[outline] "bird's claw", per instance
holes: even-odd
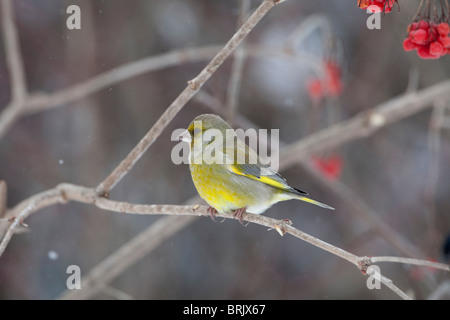
[[[218,212],[216,209],[210,206],[209,208],[208,206],[207,212],[210,216],[210,217],[215,223],[215,217],[217,216]]]
[[[246,213],[247,207],[242,207],[244,208],[240,208],[236,209],[233,213],[233,217],[235,218],[239,218],[238,219],[241,224],[243,224],[243,214]]]

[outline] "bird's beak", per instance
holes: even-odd
[[[187,130],[185,131],[180,135],[178,139],[180,140],[178,141],[184,141],[189,143],[189,145],[192,141],[192,139],[190,134]]]

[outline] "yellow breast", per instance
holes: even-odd
[[[221,213],[228,212],[247,206],[252,199],[246,199],[245,194],[242,193],[242,190],[231,181],[228,173],[219,165],[214,165],[194,164],[190,163],[190,170],[194,184],[200,196],[211,206]]]

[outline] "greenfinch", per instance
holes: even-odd
[[[179,139],[190,143],[189,166],[193,182],[199,194],[209,205],[208,213],[213,217],[218,213],[232,213],[242,222],[242,217],[245,212],[260,214],[277,202],[293,199],[302,200],[329,209],[335,209],[327,205],[307,197],[307,193],[299,189],[291,187],[281,175],[268,165],[263,163],[254,150],[237,138],[231,126],[219,116],[212,114],[203,114],[198,116],[193,120],[184,134]],[[234,141],[230,144],[224,140],[230,138],[230,133]],[[214,143],[215,147],[213,151],[205,152]],[[206,134],[212,131],[220,134]],[[218,142],[217,139],[224,139]]]

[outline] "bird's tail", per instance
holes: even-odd
[[[294,188],[290,187],[288,191],[287,189],[286,191],[279,194],[277,201],[283,201],[292,199],[296,199],[310,203],[327,209],[334,210],[336,210],[334,208],[325,204],[310,198],[306,197],[307,193],[301,190]]]
[[[318,201],[314,200],[304,196],[297,195],[295,198],[312,204],[328,209],[335,210],[334,208]]]

